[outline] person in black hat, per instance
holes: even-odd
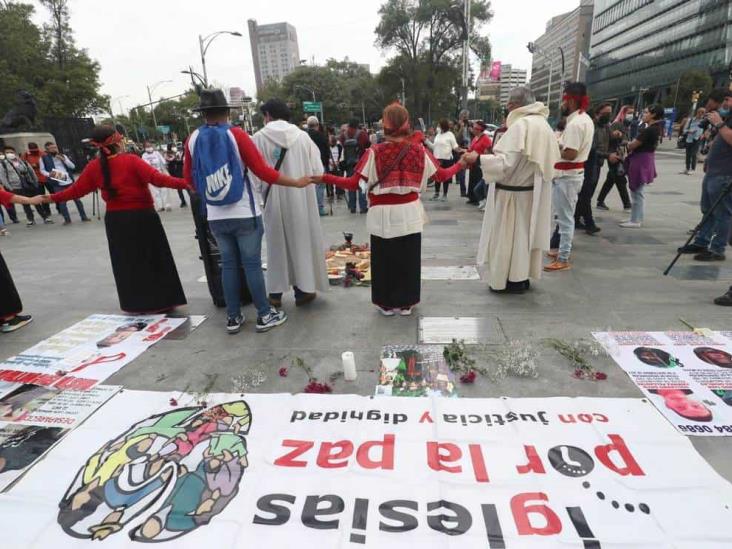
[[[206,123],[192,133],[186,143],[184,154],[184,178],[193,185],[201,196],[211,231],[216,239],[221,254],[223,287],[228,316],[226,329],[229,334],[239,333],[244,321],[240,306],[240,290],[239,267],[244,267],[248,287],[257,311],[256,332],[265,332],[286,322],[287,315],[273,307],[268,300],[261,260],[261,246],[264,230],[261,208],[248,175],[249,171],[266,184],[293,187],[305,187],[311,183],[308,177],[296,179],[283,175],[268,165],[247,133],[229,123],[230,108],[222,89],[200,91],[200,104],[195,110],[201,113]]]

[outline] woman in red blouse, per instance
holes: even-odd
[[[425,148],[421,136],[412,132],[408,111],[400,104],[393,104],[384,109],[383,118],[385,141],[367,149],[351,177],[344,178],[329,174],[312,178],[316,182],[336,185],[347,190],[356,190],[363,179],[367,183],[369,206],[367,216],[367,228],[371,236],[372,301],[385,316],[392,316],[397,312],[404,316],[410,315],[413,307],[420,302],[421,270],[421,235],[426,216],[418,195],[426,189],[427,181],[432,177],[437,181],[446,181],[466,166],[464,159],[446,170]]]
[[[99,149],[99,156],[88,164],[74,184],[62,192],[56,193],[46,199],[55,202],[64,202],[81,197],[99,189],[106,204],[105,224],[113,271],[117,288],[121,310],[132,313],[145,313],[164,312],[186,304],[186,300],[166,235],[154,205],[148,185],[178,189],[188,189],[187,183],[182,179],[162,174],[135,155],[123,153],[123,137],[110,126],[96,126],[92,132],[91,143]]]
[[[473,123],[471,130],[474,136],[470,146],[467,152],[477,152],[479,156],[485,154],[489,154],[493,145],[491,138],[485,132],[487,126],[483,121],[479,120]],[[475,193],[475,188],[483,177],[479,161],[471,166],[469,171],[468,204],[477,205],[479,201]]]
[[[0,253],[0,332],[7,333],[14,331],[28,324],[33,318],[29,315],[21,315],[23,306],[11,275],[2,255]],[[11,204],[38,205],[38,201],[6,191],[0,187],[0,204],[8,208]]]

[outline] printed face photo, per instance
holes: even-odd
[[[97,342],[97,348],[105,348],[114,346],[127,340],[130,336],[143,330],[147,327],[147,323],[143,322],[136,322],[122,326],[116,329],[114,333]]]
[[[647,347],[639,347],[634,350],[634,353],[640,361],[647,365],[659,368],[666,368],[683,367],[683,364],[676,358],[671,355],[667,352],[657,348]]]
[[[8,394],[0,400],[0,421],[17,421],[21,420],[52,398],[58,394],[57,390],[51,389],[46,387],[29,384],[24,384],[14,391]]]
[[[732,368],[732,355],[725,351],[709,347],[699,347],[694,349],[695,355],[702,361],[708,364],[724,368]]]

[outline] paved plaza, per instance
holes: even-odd
[[[422,302],[412,317],[383,318],[371,305],[369,288],[334,288],[308,307],[296,308],[293,295],[285,295],[284,307],[290,317],[286,325],[263,335],[254,333],[254,308],[245,308],[248,321],[241,333],[230,337],[225,331],[226,312],[213,306],[205,282],[189,209],[161,214],[188,299],[187,313],[207,315],[209,319],[183,341],[162,341],[105,382],[133,389],[235,392],[233,379],[244,372],[261,371],[267,379],[254,390],[268,393],[301,391],[307,382],[305,372],[291,367],[287,378],[278,375],[278,369],[300,356],[313,370],[315,377],[324,381],[341,369],[341,352],[354,351],[359,375],[357,382],[334,381],[335,393],[373,394],[381,347],[386,344],[413,344],[418,342],[420,317],[443,317],[445,331],[454,317],[482,319],[484,346],[476,347],[478,355],[486,355],[494,345],[514,340],[539,340],[553,336],[568,341],[589,337],[592,330],[687,330],[680,317],[694,326],[730,330],[730,311],[712,304],[713,298],[723,293],[732,281],[732,263],[696,264],[686,255],[668,278],[661,274],[700,216],[698,202],[702,175],[682,176],[683,155],[666,142],[657,155],[659,178],[648,190],[646,224],[642,230],[621,229],[616,224],[625,218],[615,190],[608,199],[611,212],[596,212],[602,232],[595,236],[577,233],[572,271],[547,275],[525,295],[491,295],[484,280],[423,280]],[[90,224],[74,223],[71,227],[11,225],[11,237],[0,239],[0,244],[27,309],[36,319],[28,328],[0,337],[0,360],[8,357],[94,313],[119,312],[102,220]],[[592,382],[573,379],[571,365],[553,350],[542,346],[540,374],[536,379],[505,378],[494,382],[480,376],[475,385],[458,387],[462,397],[525,397],[548,396],[641,397],[639,390],[610,358],[596,359],[595,366],[609,375],[606,381]],[[425,202],[431,221],[423,235],[422,266],[456,266],[473,265],[483,215],[460,199],[457,187],[451,186],[449,202]],[[365,216],[350,214],[342,201],[335,204],[335,216],[321,219],[327,245],[343,242],[342,231],[354,232],[356,243],[366,242]],[[692,442],[718,472],[732,481],[732,438],[693,438]]]

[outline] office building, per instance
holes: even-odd
[[[732,1],[725,0],[596,0],[591,43],[591,64],[588,80],[593,98],[629,103],[660,101],[675,94],[680,77],[690,69],[708,70],[717,85],[724,85],[728,79],[729,63],[732,59],[732,37],[730,26],[732,19]]]
[[[245,103],[245,98],[248,99],[243,89],[239,87],[230,87],[229,90],[229,94],[230,104],[237,106],[240,106]]]
[[[296,29],[291,25],[285,22],[263,25],[258,25],[256,20],[249,20],[248,24],[257,91],[259,94],[266,83],[271,80],[279,81],[301,64]]]
[[[561,101],[562,83],[567,81],[584,80],[586,68],[583,62],[589,55],[594,0],[581,0],[580,5],[572,11],[553,17],[547,24],[545,33],[533,42],[534,47],[531,76],[531,87],[539,100],[549,104],[554,109]],[[551,92],[550,102],[548,96]]]
[[[524,69],[513,68],[513,66],[509,64],[505,64],[501,66],[500,85],[500,102],[502,106],[506,106],[510,91],[515,88],[521,86],[525,86],[527,82],[527,71]]]

